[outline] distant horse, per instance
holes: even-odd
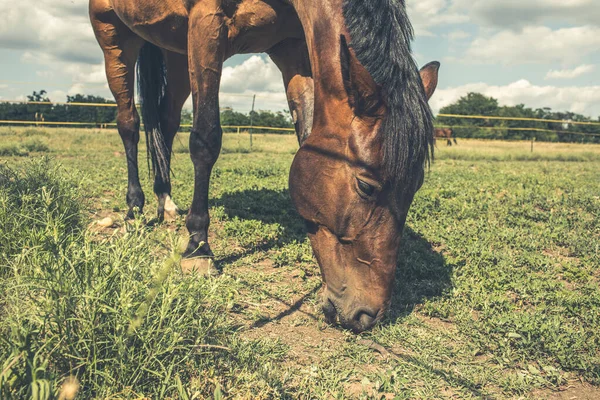
[[[238,53],[266,52],[281,70],[300,145],[291,167],[289,184],[292,201],[305,223],[325,283],[323,310],[330,323],[339,318],[341,325],[358,332],[372,327],[389,306],[402,230],[414,195],[423,183],[425,166],[433,149],[433,121],[427,101],[436,88],[439,63],[431,62],[419,71],[411,55],[412,32],[403,0],[160,0],[90,0],[90,18],[98,41],[104,52],[108,83],[118,105],[117,128],[125,147],[128,169],[127,200],[130,218],[145,205],[138,175],[137,151],[140,121],[134,102],[134,88],[136,60],[148,150],[155,176],[154,191],[158,197],[158,217],[177,211],[170,197],[170,156],[174,137],[180,125],[181,109],[191,91],[194,115],[190,139],[190,150],[195,172],[194,196],[186,222],[191,237],[184,257],[213,257],[208,241],[209,213],[209,179],[222,145],[218,95],[224,60]]]
[[[434,140],[436,140],[439,138],[443,138],[447,140],[447,146],[452,146],[452,141],[454,141],[454,144],[458,144],[452,128],[435,128],[434,135]]]

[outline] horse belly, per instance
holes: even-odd
[[[183,54],[187,53],[188,12],[184,5],[182,0],[150,0],[146,1],[130,0],[111,0],[112,6],[115,12],[119,17],[131,30],[144,39],[162,48],[179,53]]]
[[[235,13],[229,21],[229,53],[234,54],[265,52],[284,39],[291,37],[303,37],[303,32],[300,22],[294,10],[290,5],[283,2],[246,0],[239,3]]]

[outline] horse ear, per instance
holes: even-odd
[[[378,86],[366,69],[362,66],[348,45],[345,36],[341,35],[340,55],[342,76],[349,103],[357,116],[374,116],[383,105],[381,100]]]
[[[440,63],[436,61],[433,61],[421,68],[420,73],[422,81],[426,95],[428,101],[435,91],[438,81],[438,72],[440,67]]]

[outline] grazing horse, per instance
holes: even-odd
[[[452,141],[454,141],[454,144],[457,144],[456,138],[454,135],[453,129],[451,128],[435,128],[434,139],[435,141],[439,138],[443,138],[447,140],[447,146],[452,146]]]
[[[140,120],[133,102],[136,60],[145,131],[155,178],[154,189],[159,201],[159,219],[176,209],[170,197],[170,155],[173,138],[179,126],[181,108],[191,91],[194,115],[190,139],[190,151],[195,173],[194,194],[186,222],[190,237],[184,257],[212,257],[208,239],[208,188],[212,169],[219,155],[222,141],[218,93],[224,60],[237,53],[266,52],[281,70],[300,145],[290,171],[289,186],[292,201],[304,222],[324,280],[323,309],[327,320],[358,332],[371,328],[390,305],[402,229],[414,195],[423,183],[424,169],[433,151],[433,118],[427,102],[436,88],[439,63],[433,61],[419,71],[411,55],[412,29],[407,17],[404,0],[160,0],[90,0],[90,15],[95,34],[104,52],[107,78],[118,105],[118,129],[127,154],[129,216],[145,205],[138,175],[137,154]]]

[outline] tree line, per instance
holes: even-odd
[[[111,123],[115,121],[117,111],[116,107],[85,107],[69,105],[68,103],[95,103],[108,104],[113,102],[99,96],[77,94],[72,96],[67,96],[66,104],[52,104],[52,105],[29,103],[0,103],[0,120],[35,121],[58,122],[87,122],[100,125],[101,124]],[[28,102],[50,102],[45,89],[38,92],[35,91],[27,97]]]
[[[530,118],[563,121],[557,122],[497,120],[491,119],[467,119],[447,117],[437,117],[436,126],[452,126],[456,137],[509,140],[528,140],[533,138],[543,141],[600,143],[600,137],[591,135],[600,133],[600,127],[589,125],[575,125],[570,122],[600,122],[600,117],[596,120],[577,113],[556,111],[546,108],[533,109],[521,104],[514,106],[500,106],[498,100],[478,93],[469,93],[454,103],[441,109],[439,114],[451,114]],[[67,97],[66,104],[45,105],[28,103],[0,103],[0,120],[63,122],[88,122],[95,125],[115,123],[117,114],[116,107],[89,107],[73,106],[68,103],[95,103],[106,104],[115,102],[99,96],[77,94]],[[248,113],[242,113],[229,108],[224,108],[221,113],[221,122],[223,126],[258,126],[282,128],[294,128],[289,111],[255,111]],[[50,102],[45,89],[27,96],[28,102]],[[192,125],[192,113],[188,110],[182,110],[182,125]],[[533,128],[549,130],[553,132],[539,132],[523,131],[518,128]],[[262,132],[258,128],[254,132]]]
[[[494,116],[518,118],[531,118],[563,121],[557,122],[521,121],[485,119],[468,119],[445,117],[438,117],[435,125],[452,126],[456,137],[491,139],[514,140],[529,140],[534,138],[537,140],[555,142],[573,142],[600,143],[600,137],[591,135],[600,133],[600,126],[586,125],[575,125],[570,122],[600,122],[600,118],[595,120],[580,114],[568,112],[553,111],[549,108],[543,108],[533,109],[521,104],[514,106],[500,106],[497,99],[477,93],[469,93],[454,103],[441,109],[439,114],[449,114]],[[518,128],[533,128],[550,130],[554,132],[523,131]]]
[[[66,104],[35,104],[42,102],[51,102],[45,89],[27,96],[28,103],[0,103],[0,120],[48,122],[83,122],[95,125],[116,123],[117,111],[116,107],[90,106],[69,105],[73,103],[113,104],[116,102],[98,96],[78,94],[71,96],[67,96]],[[257,126],[281,128],[294,128],[288,111],[273,112],[269,111],[254,111],[246,114],[237,112],[230,108],[224,108],[221,114],[221,122],[223,126]],[[192,115],[189,110],[182,110],[182,125],[192,125]],[[190,130],[186,126],[183,130]]]

